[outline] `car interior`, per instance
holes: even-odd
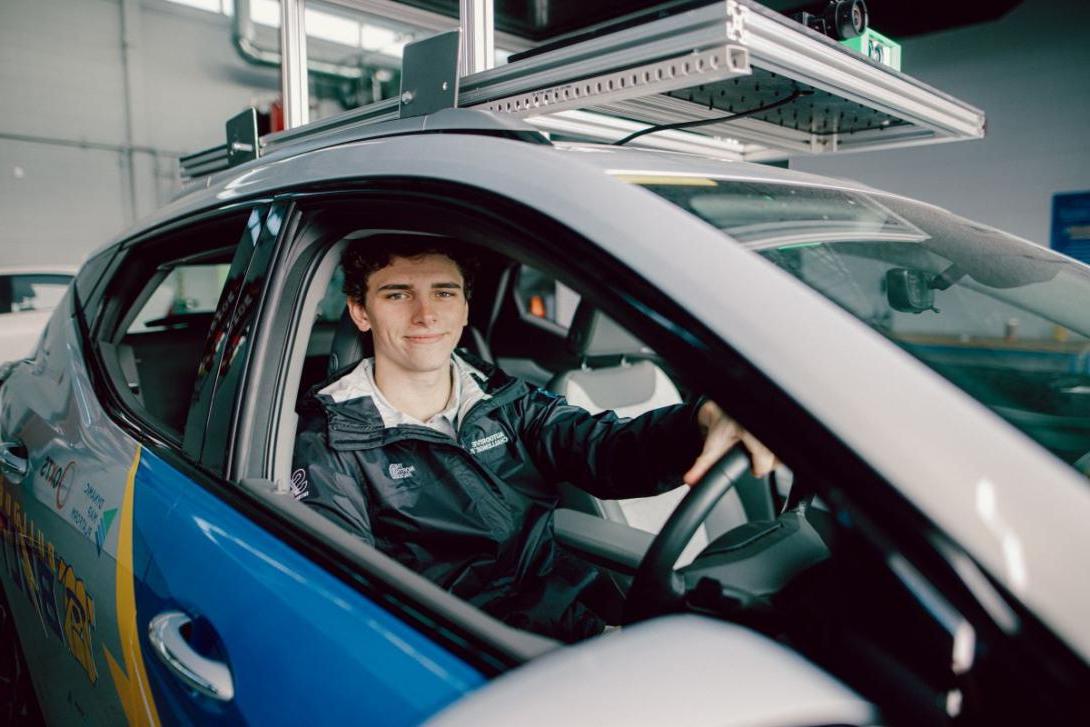
[[[558,394],[593,413],[609,409],[626,418],[683,401],[683,395],[660,356],[570,288],[530,266],[483,249],[474,254],[478,264],[470,308],[470,324],[464,330],[458,349]],[[689,488],[682,486],[656,497],[611,501],[599,499],[567,483],[558,483],[560,508],[638,529],[641,533],[627,537],[638,549],[626,555],[619,572],[616,547],[603,550],[575,535],[588,522],[568,511],[557,523],[561,538],[582,556],[614,570],[618,582],[625,587],[650,539],[642,534],[656,534]],[[343,277],[336,267],[326,285],[309,339],[297,396],[300,400],[307,390],[372,355],[370,334],[360,334],[348,314],[340,287]],[[783,500],[768,481],[745,475],[698,529],[677,563],[686,566],[712,539],[747,521],[771,518]],[[791,478],[785,467],[778,475],[782,481]]]

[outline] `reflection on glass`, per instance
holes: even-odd
[[[714,225],[856,316],[993,410],[1070,464],[1085,461],[1090,449],[1090,268],[1036,245],[921,203],[876,193],[762,182],[713,180],[711,185],[673,184],[660,180],[641,185]]]

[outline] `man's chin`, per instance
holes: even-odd
[[[403,368],[410,371],[421,373],[439,370],[449,366],[451,358],[452,349],[438,346],[434,350],[410,352],[403,360]]]

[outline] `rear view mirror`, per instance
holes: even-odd
[[[935,276],[923,271],[903,268],[894,268],[887,271],[885,279],[888,302],[894,310],[917,314],[930,310],[938,311],[934,307],[934,283]]]

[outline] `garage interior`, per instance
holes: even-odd
[[[222,142],[223,122],[250,105],[266,112],[279,98],[278,41],[279,7],[275,0],[5,0],[0,9],[0,46],[3,50],[0,101],[0,235],[4,264],[78,263],[92,250],[171,199],[180,187],[178,157]],[[903,71],[987,112],[987,135],[982,141],[833,156],[794,155],[786,162],[794,169],[848,178],[931,202],[1047,246],[1050,236],[1052,195],[1086,189],[1090,148],[1082,138],[1090,104],[1090,47],[1063,28],[1082,27],[1090,20],[1090,6],[1077,0],[991,3],[986,12],[951,11],[938,2],[870,4],[871,26],[903,45]],[[307,2],[310,119],[319,119],[397,92],[401,47],[435,31],[459,11],[457,3],[343,0],[323,3]],[[609,4],[563,3],[496,3],[497,58],[596,23],[610,13]],[[251,23],[236,23],[235,7],[249,8]],[[632,10],[653,6],[654,2],[630,3]],[[794,2],[770,2],[779,11]],[[418,22],[389,21],[391,15]]]
[[[1090,588],[1084,580],[1090,510],[1090,190],[1088,1],[1000,0],[989,3],[870,0],[0,0],[0,724],[318,723],[477,724],[1024,724],[1084,713],[1090,673]]]

